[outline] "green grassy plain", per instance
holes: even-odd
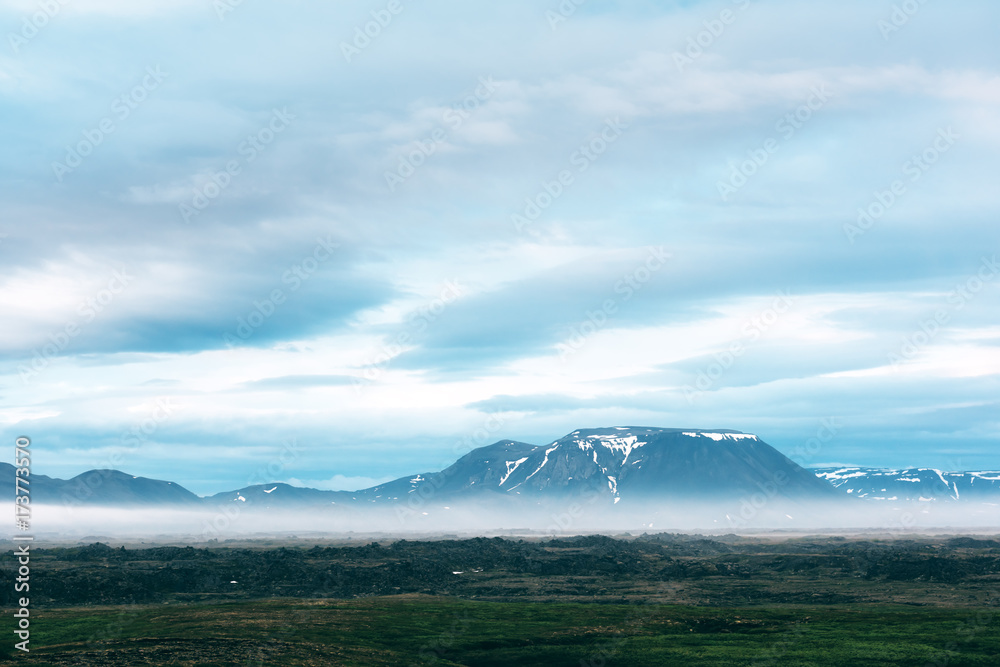
[[[13,655],[12,663],[28,665],[468,665],[488,667],[498,665],[598,667],[602,665],[781,666],[1000,666],[1000,613],[995,609],[852,605],[715,608],[652,604],[489,602],[423,595],[400,595],[349,600],[280,600],[90,608],[53,608],[40,610],[34,617],[31,654]]]
[[[660,666],[827,666],[1000,667],[1000,540],[963,537],[842,538],[817,536],[788,539],[663,534],[617,539],[599,536],[528,540],[472,538],[333,545],[327,544],[114,547],[102,544],[36,548],[31,555],[31,654],[13,653],[13,632],[0,645],[0,663],[24,665],[82,665],[128,667],[147,665],[407,665],[627,667]],[[14,559],[11,551],[0,568],[0,601],[6,610],[14,609]]]

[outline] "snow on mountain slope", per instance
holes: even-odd
[[[866,499],[892,501],[943,502],[967,501],[1000,503],[1000,472],[992,471],[968,472],[947,472],[932,468],[889,469],[858,467],[813,469],[814,473],[852,496]]]
[[[757,493],[766,487],[783,496],[832,498],[842,496],[833,487],[801,468],[754,435],[726,430],[671,429],[640,427],[615,427],[578,430],[547,445],[538,446],[512,441],[503,441],[472,451],[441,472],[399,480],[357,493],[374,502],[374,495],[388,495],[389,499],[474,494],[482,497],[500,495],[524,498],[598,497],[614,504],[623,499],[694,497],[711,498],[741,498]]]

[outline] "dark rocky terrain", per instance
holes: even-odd
[[[724,605],[884,602],[926,605],[960,605],[1000,603],[1000,541],[967,537],[876,539],[814,538],[774,539],[658,534],[618,539],[602,536],[583,536],[550,540],[476,539],[391,542],[332,546],[321,541],[280,548],[240,547],[114,547],[100,543],[64,548],[38,548],[32,551],[32,599],[35,606],[112,605],[266,598],[270,597],[343,599],[413,593],[490,600],[641,602],[654,594],[679,604]],[[9,555],[4,561],[0,603],[12,604],[15,559]]]

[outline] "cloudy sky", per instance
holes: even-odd
[[[34,472],[65,477],[99,466],[178,481],[200,494],[243,486],[255,475],[327,488],[356,488],[413,472],[439,469],[470,448],[506,438],[542,444],[578,428],[617,425],[729,428],[753,432],[788,454],[818,438],[798,462],[1000,470],[1000,287],[997,162],[1000,146],[1000,54],[995,45],[997,3],[792,2],[508,1],[241,2],[237,0],[93,0],[68,3],[4,0],[0,2],[0,92],[4,149],[0,155],[0,307],[0,434],[6,442],[23,433],[34,438]]]

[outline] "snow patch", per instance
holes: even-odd
[[[717,441],[732,440],[736,441],[744,439],[749,439],[754,441],[758,440],[757,436],[752,434],[736,433],[720,433],[698,432],[683,432],[682,435],[692,437],[707,437]]]
[[[575,441],[582,451],[585,451],[594,445],[590,441],[597,441],[604,447],[614,452],[623,452],[625,456],[622,462],[623,465],[627,462],[632,451],[647,444],[645,441],[639,441],[637,436],[633,435],[622,437],[614,435],[591,435],[581,440]],[[595,449],[595,464],[596,462],[596,447]]]
[[[510,475],[525,461],[526,461],[528,457],[524,457],[515,461],[509,461],[505,462],[507,470],[500,480],[499,486],[502,486]]]
[[[863,471],[857,472],[853,472],[849,474],[839,474],[847,470],[839,470],[834,472],[820,473],[819,476],[831,480],[841,480],[864,476],[868,474]]]
[[[543,461],[537,469],[530,475],[524,480],[525,482],[530,479],[542,469],[546,465],[548,461],[548,457],[551,452],[558,448],[558,445],[549,448],[545,450]]]

